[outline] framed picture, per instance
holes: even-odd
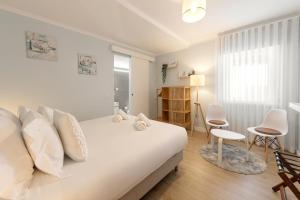
[[[78,54],[78,72],[79,74],[90,75],[96,75],[97,73],[97,64],[96,57],[91,55]]]
[[[42,34],[34,32],[27,31],[25,32],[26,44],[26,53],[28,58],[39,59],[51,61],[56,61],[57,59],[57,40],[52,37]]]

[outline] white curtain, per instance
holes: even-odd
[[[246,132],[247,127],[259,125],[267,111],[273,108],[281,108],[288,111],[289,128],[289,132],[285,139],[286,148],[291,152],[300,149],[300,138],[298,135],[298,114],[288,108],[289,102],[300,102],[299,95],[299,53],[300,55],[299,46],[299,16],[261,25],[242,30],[224,34],[219,36],[219,46],[217,72],[217,82],[218,100],[225,108],[230,125],[230,129],[243,133]]]

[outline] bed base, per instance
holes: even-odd
[[[120,200],[138,200],[140,199],[148,192],[158,183],[173,170],[177,171],[179,162],[183,159],[183,153],[182,151],[176,154],[168,160],[159,168],[155,171],[153,172],[140,183],[123,196]]]

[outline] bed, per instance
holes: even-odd
[[[136,131],[133,125],[134,119],[131,115],[129,120],[125,120],[120,123],[112,123],[112,116],[80,122],[81,126],[86,136],[89,150],[89,156],[87,161],[78,163],[66,158],[64,165],[64,177],[60,179],[50,176],[38,171],[34,175],[32,183],[24,199],[37,200],[104,200],[112,200],[116,199],[129,200],[139,199],[146,193],[164,177],[174,169],[182,159],[182,152],[187,140],[186,130],[180,127],[156,121],[152,121],[152,126],[143,131]]]

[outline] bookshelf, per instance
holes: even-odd
[[[176,87],[162,87],[161,91],[162,105],[162,121],[184,127],[184,128],[189,129],[191,128],[191,91],[190,87],[180,86]]]

